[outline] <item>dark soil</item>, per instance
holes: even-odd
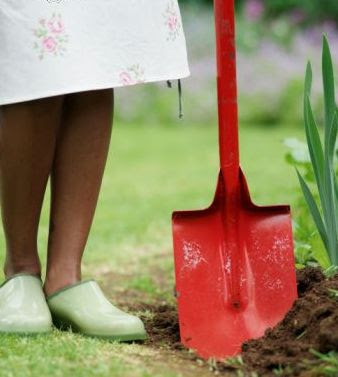
[[[316,357],[308,350],[313,349],[325,353],[338,350],[338,300],[330,294],[330,289],[338,290],[338,275],[327,280],[318,269],[308,268],[299,272],[297,277],[299,297],[282,322],[272,329],[267,331],[264,337],[257,340],[252,340],[244,344],[242,356],[245,363],[251,370],[255,370],[261,376],[271,376],[274,369],[290,369],[289,375],[296,376],[300,374],[302,369],[301,362],[305,359],[310,360]]]
[[[180,342],[179,326],[176,307],[164,303],[157,306],[158,305],[141,304],[136,307],[137,311],[142,312],[148,312],[153,313],[151,317],[140,315],[145,324],[149,338],[145,343],[152,345],[169,347],[170,349],[183,350],[184,348]]]
[[[303,360],[313,360],[317,358],[310,352],[310,348],[325,353],[333,350],[338,352],[338,300],[330,294],[330,289],[338,290],[338,275],[327,280],[319,270],[311,267],[297,272],[297,277],[299,298],[283,320],[275,328],[267,330],[265,337],[247,342],[243,346],[242,357],[248,372],[255,371],[260,376],[276,376],[274,370],[278,370],[281,376],[299,376],[304,369]],[[141,312],[152,314],[142,316],[147,328],[149,336],[148,345],[156,347],[163,347],[182,353],[182,357],[198,360],[197,356],[185,351],[179,341],[179,328],[176,307],[163,303],[159,305],[140,304],[132,309]],[[219,374],[229,372],[229,365],[224,363],[216,363],[215,367]]]

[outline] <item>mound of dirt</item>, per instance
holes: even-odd
[[[338,275],[327,280],[318,268],[307,268],[297,272],[298,299],[286,316],[275,328],[267,330],[264,337],[244,343],[242,349],[242,356],[247,372],[254,371],[261,377],[274,376],[274,369],[287,371],[290,366],[290,374],[278,372],[284,376],[298,376],[303,369],[302,361],[316,358],[309,350],[312,348],[323,353],[338,349],[338,300],[330,290],[338,290]],[[146,343],[154,348],[162,347],[179,352],[182,357],[192,360],[200,359],[195,355],[186,351],[180,342],[178,318],[176,307],[162,303],[156,305],[140,304],[132,308],[135,311],[143,313],[141,317],[145,323],[149,337]],[[228,364],[219,362],[215,365],[218,375],[227,375],[233,368]]]
[[[333,295],[331,290],[338,290],[338,275],[327,280],[317,268],[308,268],[298,271],[297,276],[299,298],[283,320],[275,328],[267,330],[264,337],[244,343],[242,356],[246,366],[251,370],[257,371],[260,376],[271,376],[274,369],[285,369],[289,366],[292,370],[292,376],[298,376],[302,368],[301,364],[304,359],[312,359],[316,356],[309,352],[311,348],[323,353],[338,349],[338,300]]]

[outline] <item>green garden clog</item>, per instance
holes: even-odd
[[[117,308],[107,299],[97,283],[92,279],[66,286],[46,298],[51,312],[54,324],[61,329],[71,328],[72,331],[81,333],[89,336],[107,338],[119,341],[145,340],[147,336],[143,323],[138,317],[128,314]]]
[[[0,285],[0,333],[32,334],[45,333],[52,330],[52,320],[50,312],[46,302],[42,286],[42,282],[40,278],[34,275],[23,273],[12,275]]]

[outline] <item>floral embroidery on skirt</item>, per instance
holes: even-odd
[[[62,56],[66,50],[65,46],[68,41],[68,36],[65,32],[65,27],[61,14],[57,14],[53,13],[49,19],[43,18],[40,19],[37,27],[33,30],[35,37],[39,40],[34,42],[33,46],[38,52],[39,59],[43,59],[46,54],[56,56],[60,55]]]

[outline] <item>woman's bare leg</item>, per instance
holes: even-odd
[[[81,261],[91,226],[98,198],[109,148],[112,126],[114,93],[112,89],[70,94],[65,97],[63,119],[58,137],[54,162],[51,175],[51,206],[47,270],[44,288],[46,294],[48,295],[65,286],[81,280]]]
[[[3,225],[6,242],[6,260],[4,270],[6,278],[16,273],[25,272],[40,275],[40,263],[38,255],[37,242],[38,227],[43,199],[50,170],[52,165],[57,131],[59,125],[63,96],[49,98],[6,105],[0,107],[0,201]]]

